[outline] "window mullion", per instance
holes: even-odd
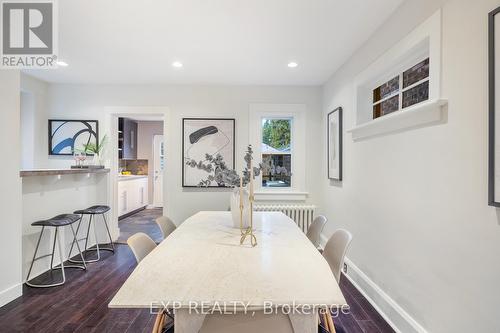
[[[402,110],[402,106],[403,98],[402,99],[403,93],[403,73],[400,73],[399,76],[399,82],[398,99],[398,111]]]

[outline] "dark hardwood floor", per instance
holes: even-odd
[[[163,215],[163,209],[159,208],[153,208],[151,209],[145,209],[138,212],[119,221],[118,226],[119,224],[120,234],[117,243],[127,244],[126,242],[128,238],[138,232],[142,232],[145,233],[153,239],[157,243],[161,242],[163,238],[162,234],[158,226],[155,221],[159,217]]]
[[[66,270],[67,280],[65,286],[43,289],[33,289],[25,286],[23,295],[0,309],[0,332],[135,332],[151,332],[156,317],[149,314],[149,310],[133,309],[108,309],[107,305],[113,296],[126,279],[136,265],[134,258],[127,245],[118,245],[115,255],[104,250],[104,259],[99,262],[90,264],[86,273],[80,270],[70,269]],[[341,288],[350,306],[350,313],[334,318],[337,333],[377,333],[394,332],[391,328],[360,293],[344,277],[341,281]],[[49,272],[37,278],[37,283],[51,277]],[[58,278],[60,273],[56,272]]]

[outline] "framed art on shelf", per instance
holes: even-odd
[[[197,187],[202,179],[206,178],[206,171],[195,168],[189,167],[186,163],[193,160],[197,162],[206,160],[206,154],[214,156],[220,154],[231,169],[235,169],[235,119],[231,118],[182,118],[182,147],[183,151],[182,182],[182,187]],[[207,187],[222,187],[222,185],[214,181]]]
[[[48,143],[48,150],[49,155],[64,155],[68,156],[73,155],[76,149],[83,149],[84,145],[91,143],[98,145],[99,143],[99,135],[98,120],[75,120],[53,119],[48,119],[48,134],[49,138]]]
[[[342,181],[342,137],[343,139],[342,130],[342,108],[338,107],[327,115],[327,162],[328,178],[333,180]]]

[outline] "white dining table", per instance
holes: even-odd
[[[274,332],[285,332],[308,333],[317,332],[317,308],[325,305],[343,307],[347,303],[327,262],[290,217],[278,212],[254,212],[254,231],[258,244],[254,248],[247,242],[240,246],[240,229],[233,227],[231,212],[203,211],[190,217],[140,262],[109,304],[109,308],[158,308],[167,307],[175,309],[175,333]]]

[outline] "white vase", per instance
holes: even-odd
[[[240,228],[241,211],[240,210],[240,189],[236,187],[231,195],[230,206],[234,228]],[[243,215],[242,213],[243,221],[242,225],[244,229],[245,228],[249,227],[250,223],[249,224],[250,216],[250,211],[249,192],[244,188],[242,192],[243,194]]]
[[[96,166],[100,166],[101,164],[101,160],[99,155],[98,154],[94,154],[93,156],[92,165]]]

